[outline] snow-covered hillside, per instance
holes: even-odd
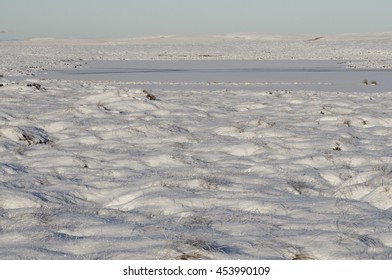
[[[256,60],[344,60],[347,67],[392,69],[392,37],[388,34],[314,39],[308,36],[287,38],[249,34],[190,39],[172,37],[119,40],[111,42],[36,40],[25,42],[0,42],[0,259],[392,259],[392,112],[392,89],[379,84],[357,79],[359,91],[323,90],[272,84],[269,91],[266,81],[261,88],[254,81],[252,89],[240,85],[188,84],[178,87],[160,86],[152,80],[137,84],[114,80],[108,81],[77,79],[38,79],[37,76],[51,68],[84,69],[88,60],[207,60],[249,59]]]

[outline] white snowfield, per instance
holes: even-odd
[[[287,37],[247,34],[193,38],[161,37],[111,41],[70,41],[50,39],[0,43],[0,259],[392,259],[392,58],[392,33],[338,36],[329,38]]]

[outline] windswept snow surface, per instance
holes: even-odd
[[[0,42],[0,259],[392,259],[392,89],[387,80],[392,58],[392,39],[390,34],[379,34],[371,38],[350,36],[313,40],[309,38],[280,38],[246,35],[181,40],[175,37],[134,39],[105,42],[38,40],[26,42]],[[344,67],[386,71],[361,71],[342,84],[320,81],[305,74],[288,83],[264,80],[238,81],[234,78],[217,85],[194,72],[194,80],[156,80],[159,75],[137,80],[92,77],[45,79],[41,75],[50,68],[71,68],[78,72],[87,70],[86,60],[121,60],[168,60],[167,65],[178,59],[208,60],[263,59],[285,61],[282,68],[291,68],[289,60],[332,60],[344,63]]]

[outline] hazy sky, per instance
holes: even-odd
[[[168,35],[221,34],[243,32],[255,32],[285,34],[306,34],[323,35],[345,33],[376,32],[383,32],[392,31],[392,0],[110,0],[0,0],[0,39],[20,39],[38,37],[79,38],[106,38]]]

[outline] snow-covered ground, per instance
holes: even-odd
[[[167,37],[106,41],[63,41],[50,39],[21,42],[0,42],[0,201],[0,259],[332,259],[392,259],[392,87],[388,78],[392,73],[392,34],[350,35],[315,39],[311,37],[282,37],[248,34],[192,38]],[[265,67],[279,63],[280,73],[257,72],[261,79],[234,76],[228,80],[211,80],[228,67],[228,60],[242,60],[242,69],[254,75],[256,60],[270,60]],[[148,67],[159,71],[144,71],[148,61],[140,62],[137,68],[143,70],[138,82],[127,69],[130,79],[111,77],[105,80],[99,72],[104,67],[113,69],[113,60],[152,60]],[[282,70],[295,66],[297,72],[299,59],[309,67],[334,67],[323,75],[312,76],[313,71],[296,73]],[[180,69],[172,67],[179,60],[220,60],[200,65],[204,71],[194,71],[194,63],[183,61]],[[188,71],[186,80],[176,80],[174,70],[161,81],[162,69]],[[361,70],[337,72],[351,77],[347,80],[336,74],[336,69]],[[271,80],[264,75],[294,78],[290,80]],[[82,71],[93,71],[89,78]],[[126,69],[129,61],[119,68]]]

